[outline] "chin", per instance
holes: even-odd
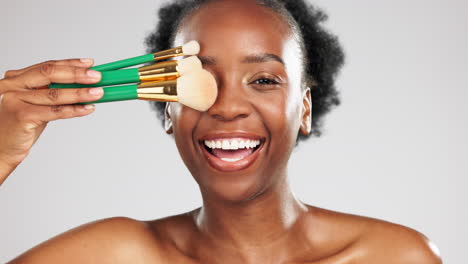
[[[264,192],[271,183],[269,182],[268,178],[261,177],[260,175],[230,175],[230,177],[210,177],[203,180],[203,183],[199,182],[199,186],[203,196],[206,198],[211,200],[222,201],[230,203],[241,203],[253,200]]]

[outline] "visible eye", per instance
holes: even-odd
[[[249,82],[248,84],[253,88],[259,91],[270,91],[280,89],[285,83],[283,79],[279,76],[278,75],[267,72],[259,72],[251,77]]]
[[[256,80],[252,83],[254,84],[263,85],[276,85],[280,83],[276,80],[268,78],[260,78]]]

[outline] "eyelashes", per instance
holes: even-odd
[[[280,82],[274,79],[268,78],[262,77],[264,78],[260,78],[252,82],[252,84],[259,85],[264,85],[268,86],[281,84],[280,83]]]
[[[281,87],[283,83],[281,79],[278,77],[274,75],[272,75],[268,73],[257,74],[257,76],[254,76],[253,81],[250,82],[249,85],[252,85],[255,89],[260,90],[269,90],[276,89]]]
[[[272,90],[282,88],[288,83],[286,78],[283,76],[265,71],[258,71],[252,74],[248,73],[244,73],[248,76],[243,76],[242,80],[238,80],[240,81],[239,85],[247,85],[257,90]],[[220,82],[219,75],[223,74],[213,69],[206,69],[211,72],[216,79],[219,87]]]

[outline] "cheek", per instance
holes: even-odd
[[[201,113],[197,111],[178,103],[171,103],[171,109],[170,113],[173,123],[174,134],[180,133],[185,135],[189,130],[193,130],[193,128],[199,120]]]
[[[298,119],[300,115],[300,108],[295,93],[290,93],[288,88],[283,89],[285,90],[268,92],[256,98],[258,111],[265,123],[266,128],[270,131],[272,137],[295,142],[295,138],[299,130],[300,123]]]

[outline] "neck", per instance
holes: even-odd
[[[200,231],[212,240],[222,242],[221,244],[233,247],[246,249],[254,247],[264,247],[279,241],[285,241],[289,234],[300,217],[304,215],[307,210],[293,195],[286,180],[277,184],[254,199],[247,201],[236,203],[229,202],[212,199],[207,199],[203,196],[204,206],[196,213],[196,221]]]

